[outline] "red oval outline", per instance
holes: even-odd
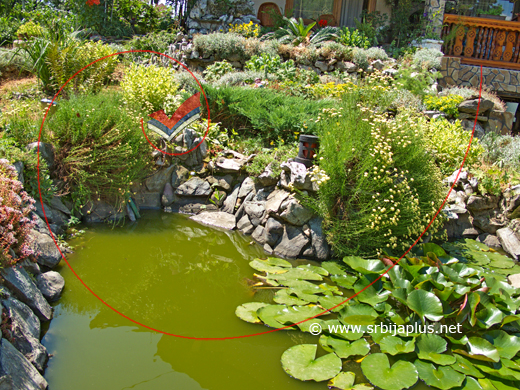
[[[67,260],[60,249],[52,232],[46,215],[41,194],[39,163],[40,159],[39,142],[37,151],[38,159],[37,167],[38,173],[38,188],[43,212],[50,234],[64,261],[85,288],[107,307],[116,313],[133,323],[142,327],[161,334],[178,338],[194,340],[217,341],[247,338],[271,333],[290,328],[318,317],[325,314],[342,305],[358,295],[370,287],[378,281],[400,262],[420,240],[436,219],[438,215],[442,210],[459,178],[467,158],[472,142],[477,122],[481,99],[482,83],[482,64],[480,70],[479,98],[477,108],[477,113],[468,146],[465,153],[464,158],[455,178],[454,182],[450,188],[443,202],[425,229],[413,243],[397,261],[387,270],[363,289],[333,307],[307,319],[301,321],[295,324],[276,329],[252,334],[224,337],[197,337],[180,335],[159,330],[141,323],[127,316],[116,309],[106,302],[92,290],[88,286],[77,274]],[[52,99],[54,100],[66,84],[81,71],[94,63],[111,56],[109,55],[95,61],[74,74]],[[41,127],[38,140],[40,142],[44,122],[49,111],[52,106],[52,103],[47,109]],[[132,50],[121,53],[132,52],[150,52],[160,54],[156,52],[145,50]]]

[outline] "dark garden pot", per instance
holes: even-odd
[[[319,139],[317,136],[307,135],[300,135],[299,140],[299,148],[298,157],[296,157],[295,161],[304,164],[308,168],[312,166],[314,162],[314,158],[319,148]]]

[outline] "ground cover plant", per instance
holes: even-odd
[[[249,263],[258,273],[254,275],[258,281],[254,288],[268,288],[274,292],[261,301],[245,303],[236,308],[236,315],[242,320],[275,328],[286,328],[319,335],[318,344],[296,344],[281,355],[281,366],[287,374],[299,380],[328,381],[329,388],[367,390],[376,387],[385,390],[411,389],[419,380],[436,389],[475,389],[514,390],[520,383],[520,338],[516,335],[520,328],[518,311],[520,290],[509,285],[505,276],[517,272],[520,268],[514,261],[475,241],[467,240],[439,245],[430,243],[421,245],[390,269],[397,258],[386,256],[369,260],[353,256],[344,257],[342,262],[324,262],[320,266],[298,265],[276,258],[258,259]],[[366,289],[362,290],[384,273],[388,274]],[[354,293],[359,294],[345,303],[341,303]]]

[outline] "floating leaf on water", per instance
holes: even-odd
[[[485,376],[481,371],[477,369],[473,363],[460,355],[455,355],[456,361],[451,367],[458,372],[466,375],[470,375],[476,378],[484,378]]]
[[[385,265],[379,260],[367,260],[360,257],[352,256],[346,256],[343,260],[346,264],[356,271],[357,271],[363,274],[369,274],[374,273],[379,274],[386,269]]]
[[[359,355],[363,356],[367,354],[370,350],[370,346],[365,339],[360,339],[356,341],[350,342],[344,339],[328,335],[321,335],[319,341],[320,344],[325,351],[329,352],[333,352],[341,358],[345,359],[355,355]]]
[[[413,352],[415,349],[415,339],[412,338],[411,340],[407,341],[401,338],[396,336],[387,336],[382,339],[379,343],[380,348],[382,353],[387,353],[391,355],[394,355]]]
[[[235,313],[238,317],[244,321],[252,323],[260,323],[262,322],[258,317],[256,313],[258,309],[269,305],[261,302],[248,302],[250,303],[245,303],[237,307]]]
[[[321,263],[321,267],[328,271],[330,275],[346,275],[346,271],[345,271],[343,266],[340,264],[334,261],[329,261]]]
[[[315,316],[323,312],[321,308],[317,306],[297,306],[283,307],[281,311],[273,317],[277,322],[287,325],[294,324],[307,319]]]
[[[461,388],[459,389],[462,390],[483,390],[483,387],[479,384],[478,380],[472,377],[467,376],[463,383]]]
[[[424,290],[414,290],[408,295],[407,299],[407,303],[408,307],[418,315],[421,319],[424,325],[425,321],[425,317],[432,321],[440,321],[444,317],[443,312],[442,304],[440,300],[432,293],[428,292]]]
[[[452,344],[461,345],[465,345],[467,344],[469,340],[468,337],[464,335],[460,339],[456,339],[450,336],[446,335],[443,337],[446,337]]]
[[[279,274],[287,272],[291,268],[292,268],[291,264],[281,259],[270,258],[266,260],[256,259],[250,262],[249,265],[254,269],[258,271],[263,272],[274,274]],[[289,267],[286,266],[285,263],[289,264]]]
[[[480,337],[469,337],[467,345],[468,351],[460,350],[453,350],[453,352],[457,353],[479,360],[497,362],[501,359],[497,349],[488,341]]]
[[[364,375],[372,384],[385,390],[398,390],[410,388],[418,381],[418,371],[412,363],[404,361],[398,361],[391,367],[387,356],[382,353],[377,353],[375,354],[371,354],[364,358],[361,363],[361,367]]]
[[[325,269],[322,267],[312,265],[308,264],[304,264],[306,265],[300,265],[295,268],[307,270],[318,274],[324,276],[328,276],[329,274],[329,272]]]
[[[331,379],[338,375],[342,367],[342,363],[340,358],[336,354],[332,353],[327,354],[316,359],[317,345],[309,344],[302,344],[291,347],[282,354],[281,360],[284,371],[289,375],[295,378],[303,381],[312,380],[319,382]]]
[[[339,374],[328,382],[328,388],[332,390],[373,390],[373,387],[366,384],[360,384],[354,385],[356,375],[352,372],[340,372]]]
[[[423,254],[427,254],[429,252],[434,253],[437,257],[441,256],[445,256],[446,254],[445,250],[440,246],[434,243],[426,243],[421,245],[421,248],[423,252]],[[421,255],[420,253],[417,254]]]
[[[339,286],[348,289],[352,289],[354,284],[358,279],[358,277],[350,274],[345,274],[347,275],[335,275],[331,276],[331,280]]]
[[[280,274],[273,274],[267,273],[267,279],[273,279],[282,284],[284,281],[299,280],[308,280],[319,281],[323,280],[322,276],[314,272],[305,269],[297,268],[290,268],[287,272]]]
[[[331,312],[338,312],[348,305],[349,301],[346,302],[342,304],[341,303],[347,299],[347,298],[343,297],[333,296],[326,296],[319,298],[319,304],[325,309],[329,310],[339,304],[341,305],[331,310],[333,311]]]
[[[425,382],[429,386],[433,386],[443,390],[447,390],[461,385],[466,377],[449,366],[442,366],[436,367],[431,363],[422,361],[418,359],[414,363],[419,375],[419,378]]]
[[[281,328],[285,327],[285,325],[276,320],[275,316],[279,315],[284,308],[288,307],[284,305],[267,305],[269,306],[262,307],[257,310],[257,315],[260,320],[266,325],[273,328]],[[286,329],[295,329],[294,327]]]
[[[276,293],[273,299],[277,303],[291,306],[294,305],[301,306],[306,305],[310,303],[310,301],[300,298],[296,296],[292,295],[292,290],[287,288],[285,288],[276,292]]]
[[[323,334],[327,334],[332,335],[336,337],[352,341],[360,339],[364,334],[367,327],[365,326],[360,326],[356,328],[359,332],[355,331],[346,325],[337,320],[329,320],[321,322]]]
[[[511,369],[501,364],[497,364],[492,367],[487,366],[482,364],[477,366],[480,370],[489,375],[497,377],[503,379],[513,381],[520,380],[520,372]]]
[[[489,342],[497,349],[499,354],[501,358],[512,359],[520,350],[520,338],[509,334],[501,330],[494,330],[485,333],[483,337]]]
[[[391,293],[390,291],[383,289],[382,282],[378,281],[374,284],[370,286],[372,282],[366,275],[363,275],[354,286],[354,290],[359,294],[356,297],[356,299],[361,302],[366,303],[374,307],[375,306],[387,300]]]
[[[423,360],[428,360],[440,365],[450,365],[455,363],[456,359],[454,356],[443,353],[447,350],[447,342],[441,337],[435,334],[431,333],[426,334],[421,334],[416,340],[416,349],[418,357]]]
[[[488,256],[490,260],[489,266],[493,268],[508,269],[512,268],[515,264],[515,262],[511,259],[506,256],[500,254],[496,252],[490,252]]]
[[[328,284],[326,283],[321,283],[323,284],[319,284],[318,286],[323,294],[328,295],[334,295],[332,294],[339,295],[343,295],[343,292],[339,290],[339,289],[337,286]]]
[[[358,304],[356,305],[350,305],[340,311],[339,316],[340,321],[345,324],[350,325],[373,325],[379,314],[370,306],[365,304]]]

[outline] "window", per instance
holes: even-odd
[[[320,16],[333,14],[333,8],[334,0],[294,0],[294,17],[299,18],[317,20]]]

